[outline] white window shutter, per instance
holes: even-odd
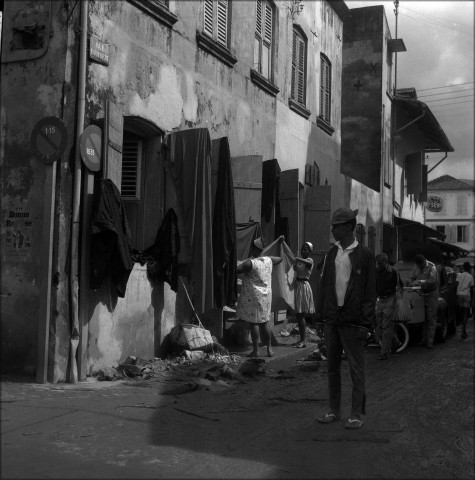
[[[270,45],[272,40],[272,11],[271,6],[267,3],[265,3],[265,16],[264,35],[264,39],[267,44]]]
[[[302,39],[298,37],[298,96],[297,101],[302,104],[306,103],[305,102],[304,94],[305,88],[305,45]]]
[[[204,32],[211,36],[213,36],[213,16],[214,18],[213,12],[214,8],[213,7],[213,0],[205,0],[204,5]]]
[[[260,39],[262,36],[262,0],[256,0],[256,36],[257,34]]]
[[[226,46],[228,45],[228,4],[227,0],[218,0],[217,7],[217,41],[222,44]]]

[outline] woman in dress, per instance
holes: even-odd
[[[313,245],[309,242],[305,242],[301,248],[301,258],[297,256],[293,267],[296,274],[294,289],[295,299],[295,312],[299,331],[300,339],[295,346],[297,348],[302,348],[306,347],[306,324],[305,317],[315,312],[312,289],[308,281],[313,269],[313,259],[308,256],[313,250]]]
[[[236,312],[238,317],[250,323],[251,335],[253,350],[246,356],[253,357],[259,357],[259,332],[264,343],[266,344],[268,357],[273,357],[273,352],[271,346],[271,332],[269,323],[271,310],[272,296],[272,290],[271,286],[273,265],[277,265],[282,261],[282,257],[266,256],[258,257],[264,246],[261,238],[254,240],[251,250],[251,257],[239,263],[237,267],[237,273],[242,275],[242,280],[241,291],[238,299]]]

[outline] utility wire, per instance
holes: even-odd
[[[443,22],[451,21],[459,25],[463,25],[463,26],[471,28],[473,26],[466,23],[462,23],[457,20],[453,18],[445,18],[437,17],[434,15],[429,14],[431,13],[424,13],[418,12],[415,10],[413,10],[404,6],[405,7],[401,7],[401,10],[407,10],[410,12],[417,13],[415,14],[421,15],[424,17],[431,17],[437,19],[435,20],[440,20]]]
[[[436,102],[448,100],[452,99],[456,99],[468,97],[471,97],[475,94],[471,94],[467,95],[463,95],[459,96],[449,97],[438,99],[425,100],[424,103]]]
[[[422,95],[418,95],[418,98],[422,98],[426,97],[435,96],[445,95],[449,94],[458,93],[468,92],[473,90],[473,88],[469,88],[467,89],[456,91],[445,92],[430,94]]]
[[[425,91],[438,89],[445,88],[451,88],[456,86],[465,85],[474,84],[475,82],[467,82],[463,83],[455,84],[451,85],[443,86],[429,88],[423,89],[418,89],[418,91]],[[448,92],[451,93],[455,93],[453,92]]]
[[[440,33],[440,28],[448,28],[452,31],[455,30],[460,33],[463,34],[473,37],[473,33],[464,31],[453,27],[449,27],[445,25],[437,24],[432,24],[432,25],[426,21],[421,20],[406,14],[404,17],[407,18],[414,20],[420,24],[425,25],[425,27],[433,29],[437,29]],[[452,33],[445,32],[440,34],[451,36],[453,37],[457,37],[459,35],[456,33]]]

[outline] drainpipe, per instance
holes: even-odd
[[[435,165],[429,170],[428,169],[428,174],[432,171],[439,165],[447,158],[448,152],[445,152],[445,156]]]
[[[79,288],[79,280],[78,269],[79,261],[79,224],[81,197],[82,165],[80,151],[80,138],[84,128],[85,106],[86,73],[87,61],[87,29],[88,7],[88,0],[82,0],[80,3],[80,37],[79,54],[78,77],[78,95],[76,129],[76,148],[74,174],[72,217],[71,248],[71,271],[70,275],[71,309],[72,319],[71,323],[70,368],[70,372],[69,379],[70,383],[78,383],[78,377],[76,357],[77,348],[79,341],[79,304],[78,300]]]

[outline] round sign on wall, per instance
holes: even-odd
[[[90,125],[83,130],[80,141],[80,150],[83,161],[88,168],[90,170],[95,172],[101,170],[102,150],[102,131],[98,126]]]
[[[33,129],[30,140],[31,147],[43,162],[47,164],[51,164],[61,156],[64,152],[67,144],[68,138],[67,130],[63,122],[58,117],[47,117],[37,122],[37,123]]]

